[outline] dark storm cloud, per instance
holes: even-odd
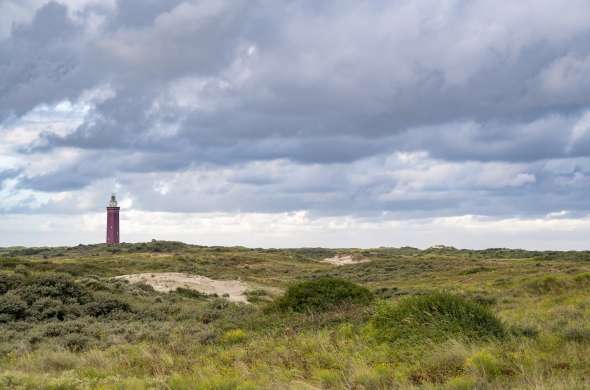
[[[590,2],[534,1],[499,5],[495,1],[449,2],[404,1],[392,2],[325,1],[117,1],[115,8],[94,4],[82,9],[73,20],[64,5],[49,3],[39,9],[29,23],[17,25],[0,45],[0,119],[22,115],[41,103],[50,104],[66,99],[74,101],[93,88],[111,91],[105,98],[88,101],[92,108],[79,126],[70,132],[46,131],[27,148],[30,156],[70,149],[80,152],[74,160],[46,172],[25,174],[19,186],[50,192],[86,188],[98,180],[116,177],[132,186],[139,174],[184,172],[207,167],[216,172],[235,171],[237,175],[224,179],[226,192],[200,194],[205,200],[173,203],[177,210],[220,210],[233,208],[272,211],[307,209],[336,213],[391,211],[457,213],[541,213],[555,208],[590,209],[590,205],[579,194],[585,173],[555,174],[542,167],[545,160],[582,158],[590,154],[590,120],[584,116],[590,108]],[[521,165],[496,188],[475,179],[466,182],[463,178],[478,175],[453,165],[439,172],[430,166],[449,162],[460,165],[475,162],[504,162]],[[291,170],[313,165],[319,172],[289,188],[290,172],[247,175],[239,172],[241,164],[278,161],[292,162]],[[381,156],[425,151],[414,170],[402,165],[387,173]],[[166,208],[171,194],[138,197],[140,207]],[[447,183],[416,190],[411,181],[437,182],[437,175],[451,175]],[[570,183],[573,194],[560,192],[569,175],[579,181]],[[356,171],[354,179],[337,171]],[[485,166],[496,176],[501,169]]]
[[[84,28],[74,24],[69,18],[65,7],[56,3],[49,3],[37,11],[30,24],[13,26],[11,36],[7,39],[0,41],[0,123],[10,115],[22,115],[40,104],[53,103],[66,99],[75,100],[82,90],[92,86],[97,80],[79,69],[80,55],[83,43],[79,38]]]
[[[486,31],[487,16],[478,14],[484,7],[463,4],[451,8],[442,27],[427,18],[440,10],[417,9],[405,16],[404,8],[414,9],[410,3],[363,6],[352,2],[326,3],[322,8],[298,1],[279,8],[254,2],[225,4],[220,6],[186,3],[161,9],[149,2],[134,7],[136,12],[128,13],[129,4],[120,5],[114,13],[111,29],[93,42],[101,54],[106,79],[113,80],[118,95],[96,107],[97,123],[85,124],[72,134],[64,137],[48,136],[48,145],[90,148],[168,148],[187,142],[205,148],[226,144],[251,143],[254,150],[268,139],[298,139],[304,144],[310,139],[344,135],[379,140],[415,127],[442,125],[467,120],[481,124],[478,136],[497,142],[512,141],[513,129],[551,113],[578,114],[587,106],[590,89],[575,88],[558,100],[544,87],[544,76],[570,53],[580,59],[590,54],[587,28],[570,28],[569,34],[555,33],[556,37],[524,27],[499,23],[498,29],[508,29],[505,35],[494,36]],[[202,90],[192,90],[193,97],[217,102],[213,109],[203,110],[198,106],[180,107],[171,100],[161,102],[161,93],[182,77],[213,78]],[[162,121],[179,122],[180,132],[171,137],[152,137],[148,135],[154,124]],[[310,156],[302,154],[306,146],[284,149],[280,157],[309,162]],[[237,63],[251,73],[247,81],[234,82],[227,68]],[[514,160],[514,152],[501,150],[482,159]],[[522,10],[507,7],[497,11],[516,18],[528,16]],[[542,146],[534,154],[521,159],[554,157]],[[423,142],[413,145],[418,148],[436,148],[437,143],[423,137]],[[337,158],[352,161],[366,154],[350,153]],[[233,162],[232,155],[215,153],[217,160]],[[261,151],[260,158],[274,158],[276,150]],[[439,152],[442,157],[456,157],[451,147]],[[254,56],[244,56],[248,44],[257,49]],[[483,23],[469,37],[469,23]],[[540,138],[539,143],[552,144],[551,136]],[[326,153],[311,153],[321,162]],[[553,88],[562,89],[558,74]],[[506,41],[512,29],[516,42]],[[506,128],[502,133],[491,130],[494,126]],[[153,109],[156,102],[164,104],[162,110]],[[457,158],[478,158],[457,153]],[[394,22],[400,20],[407,24],[398,26]],[[83,52],[91,58],[95,53]],[[141,23],[132,20],[140,16]]]

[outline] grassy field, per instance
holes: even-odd
[[[97,245],[56,248],[0,248],[0,389],[299,389],[590,389],[590,252],[544,252],[498,249],[475,251],[447,248],[420,250],[414,248],[340,249],[251,249],[240,247],[206,247],[159,241],[113,247]],[[160,294],[147,285],[133,285],[111,277],[144,272],[183,272],[218,279],[238,279],[256,287],[248,293],[250,304],[233,304],[222,298],[182,290]],[[368,289],[353,290],[362,300],[338,301],[333,286],[308,290],[302,282],[345,280]],[[352,254],[372,261],[338,267],[318,261],[339,254]],[[305,306],[293,295],[297,291],[311,291],[313,305]]]

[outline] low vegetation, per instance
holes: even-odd
[[[455,295],[437,292],[425,295],[404,298],[398,303],[381,302],[372,320],[375,330],[375,338],[395,343],[406,342],[414,343],[431,342],[439,342],[451,338],[468,341],[501,338],[505,335],[505,329],[500,320],[493,314],[489,308]]]
[[[544,252],[501,249],[470,251],[446,247],[419,250],[415,248],[341,249],[259,249],[192,246],[176,242],[157,241],[112,247],[97,245],[55,248],[0,248],[0,389],[313,389],[317,388],[380,389],[589,389],[590,319],[590,254],[586,252]],[[180,272],[222,280],[240,280],[253,287],[245,293],[249,303],[237,303],[182,287],[164,294],[143,283],[132,284],[114,277],[122,274]],[[342,252],[371,261],[337,267],[320,261]]]
[[[284,295],[277,299],[271,307],[283,311],[308,312],[333,309],[347,305],[367,305],[373,300],[373,294],[366,288],[346,280],[330,277],[324,277],[313,280],[300,282],[288,287]]]

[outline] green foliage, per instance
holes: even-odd
[[[27,305],[25,301],[19,296],[13,293],[9,292],[0,297],[0,322],[9,322],[23,319],[26,317]]]
[[[131,312],[130,304],[108,295],[94,293],[91,289],[92,283],[78,283],[71,277],[67,275],[50,273],[26,277],[16,274],[5,273],[0,280],[5,291],[4,295],[0,295],[0,322],[10,322],[23,320],[36,321],[56,320],[61,321],[77,318],[86,315],[94,317],[104,317],[116,312]],[[107,288],[103,285],[99,285],[100,289]]]
[[[527,287],[533,292],[540,294],[545,294],[553,292],[558,292],[563,290],[567,285],[565,280],[558,278],[554,276],[544,276],[544,277],[532,280],[528,283]]]
[[[93,317],[102,317],[110,315],[117,312],[131,312],[131,306],[127,303],[119,299],[112,297],[98,297],[92,302],[88,303],[85,307],[85,313]]]
[[[572,276],[562,276],[548,275],[532,279],[526,285],[529,291],[539,295],[557,293],[561,293],[573,290],[573,289],[586,288],[590,285],[590,273],[582,273]]]
[[[401,342],[423,343],[427,341],[440,341],[450,338],[456,338],[472,340],[498,338],[503,337],[506,332],[503,325],[488,308],[458,296],[446,293],[435,293],[426,295],[405,298],[396,304],[385,302],[380,303],[372,320],[377,339],[396,343]]]
[[[14,289],[18,287],[22,284],[24,279],[22,276],[10,273],[2,272],[0,274],[0,294],[4,294],[10,290]]]
[[[191,289],[189,289],[180,287],[175,290],[176,294],[180,295],[187,298],[198,299],[206,298],[207,294]]]
[[[71,351],[75,352],[79,352],[84,350],[88,348],[92,342],[91,338],[82,334],[76,333],[72,333],[74,334],[69,334],[64,337],[63,342],[64,347]]]
[[[457,377],[453,378],[446,383],[444,389],[447,390],[471,390],[478,389],[476,380],[470,377],[462,376]]]
[[[495,356],[490,352],[486,350],[482,350],[477,352],[467,359],[465,364],[467,369],[475,372],[479,377],[493,378],[497,376],[501,373],[502,367],[501,363],[496,356]]]
[[[75,282],[69,275],[61,274],[44,274],[27,279],[25,284],[16,290],[19,295],[30,305],[39,298],[53,298],[68,304],[86,304],[91,298],[89,292]]]
[[[576,327],[571,327],[564,330],[562,336],[565,340],[580,343],[590,343],[590,328]]]
[[[250,290],[246,291],[245,295],[246,295],[248,302],[253,303],[266,302],[270,300],[268,293],[265,290],[261,289],[258,289],[254,290]]]
[[[221,341],[227,344],[234,344],[239,343],[243,341],[247,338],[247,336],[246,332],[241,329],[233,329],[225,332],[221,338]]]
[[[289,287],[283,296],[275,300],[273,307],[281,311],[292,311],[296,312],[315,311],[330,309],[347,304],[367,304],[371,302],[373,298],[372,293],[366,288],[345,280],[327,277],[323,277],[315,280],[300,282]]]
[[[297,388],[410,389],[587,389],[588,359],[582,359],[590,353],[590,252],[549,252],[500,249],[477,251],[443,248],[421,250],[414,248],[334,249],[270,249],[234,247],[208,247],[156,241],[149,243],[121,244],[115,248],[100,244],[38,249],[0,247],[0,388],[29,389],[128,389]],[[252,287],[246,294],[251,304],[237,304],[190,290],[162,293],[145,284],[131,284],[112,276],[147,272],[188,272],[218,279],[239,279]],[[263,303],[302,280],[320,281],[326,278],[347,280],[389,301],[385,316],[380,305],[351,303],[350,296],[341,301],[331,288],[306,287],[281,310],[267,310]],[[318,261],[338,253],[367,257],[371,262],[337,267]],[[430,297],[433,290],[450,291],[464,303],[456,305]],[[508,330],[488,316],[496,311]],[[430,304],[404,304],[415,299],[426,299]],[[376,317],[382,320],[381,328],[376,327]]]
[[[457,376],[463,372],[465,362],[469,355],[467,348],[464,344],[451,340],[437,346],[433,346],[430,351],[421,362],[417,369],[411,375],[414,382],[419,383],[427,382],[438,383],[444,383],[450,378]]]
[[[15,249],[8,252],[7,256],[11,257],[20,256],[28,256],[35,255],[46,252],[48,248],[18,248],[20,249]]]

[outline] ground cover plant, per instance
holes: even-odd
[[[0,248],[0,389],[282,389],[348,388],[353,389],[579,389],[590,388],[590,254],[586,252],[550,252],[497,249],[470,251],[446,247],[421,250],[414,248],[338,249],[270,249],[196,246],[175,242],[151,242],[114,246],[94,245],[54,248]],[[183,272],[219,280],[239,280],[249,284],[247,305],[182,288],[168,293],[155,291],[149,284],[131,284],[113,277],[129,273]],[[371,262],[336,267],[320,261],[340,253],[366,258]]]
[[[372,320],[375,330],[375,337],[380,340],[384,340],[395,343],[405,342],[414,343],[441,341],[451,338],[471,340],[497,338],[505,337],[505,329],[500,320],[492,313],[490,309],[476,302],[472,302],[462,297],[446,293],[437,292],[425,295],[404,298],[399,302],[395,304],[384,302],[379,305]]]
[[[269,308],[284,311],[291,311],[300,312],[325,310],[334,309],[340,306],[347,305],[367,305],[372,301],[373,296],[370,290],[366,288],[346,280],[330,277],[324,277],[316,279],[297,283],[289,286],[285,293],[279,298]]]

